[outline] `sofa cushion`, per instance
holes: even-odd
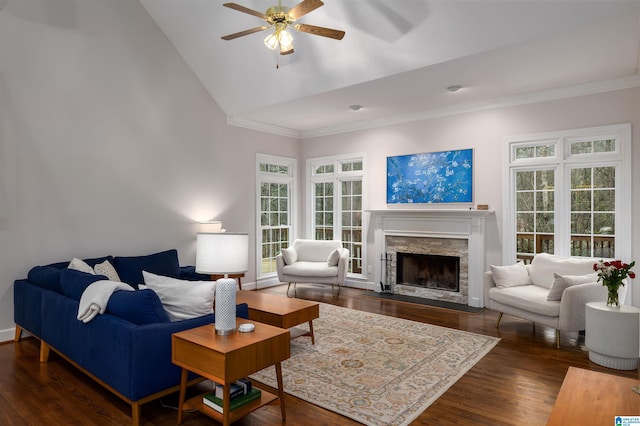
[[[538,253],[534,258],[530,267],[529,274],[532,284],[545,287],[550,289],[555,279],[553,274],[557,273],[561,275],[583,275],[593,273],[593,265],[596,261],[592,258],[578,258],[564,257],[542,253]]]
[[[322,262],[325,264],[330,253],[334,250],[342,247],[341,242],[336,240],[318,240],[298,239],[293,242],[293,247],[296,251],[298,261]]]
[[[135,324],[139,325],[170,322],[170,318],[164,309],[158,296],[152,289],[145,289],[134,291],[117,291],[112,294],[107,305],[106,312],[124,319]]]
[[[295,249],[291,247],[283,249],[282,250],[282,256],[284,261],[286,265],[291,265],[297,261],[297,254]]]
[[[173,249],[161,252],[144,256],[126,257],[114,257],[114,266],[121,280],[137,288],[138,284],[144,283],[142,271],[146,271],[151,273],[174,278],[179,278],[181,274],[178,259],[177,250]]]
[[[53,266],[35,266],[28,273],[28,281],[37,286],[60,293],[63,293],[60,284],[60,275],[63,269]],[[65,263],[63,268],[66,268],[67,263]]]
[[[107,276],[92,274],[85,272],[72,269],[63,269],[60,274],[60,284],[62,292],[64,295],[75,300],[79,301],[86,288],[91,284],[97,281],[106,280]]]
[[[112,264],[108,259],[103,262],[95,265],[93,269],[95,273],[106,276],[110,281],[121,282],[121,280],[117,272]]]
[[[328,266],[337,266],[339,262],[340,256],[340,250],[338,249],[334,249],[329,255],[327,261]]]
[[[285,265],[282,272],[287,275],[311,277],[337,277],[338,273],[338,269],[337,266],[329,266],[325,261],[319,262],[299,261],[292,265]]]
[[[545,316],[554,317],[558,317],[560,312],[560,301],[547,301],[548,289],[537,285],[526,285],[513,287],[501,288],[494,287],[489,290],[489,298],[497,302],[530,312]]]
[[[560,301],[563,293],[565,289],[571,286],[576,285],[590,283],[596,283],[598,279],[597,273],[594,273],[582,275],[561,275],[554,272],[554,281],[552,286],[548,293],[547,300],[552,301]]]
[[[515,265],[497,266],[492,265],[490,266],[493,276],[494,281],[497,287],[502,288],[532,284],[528,272],[523,262],[517,262]]]
[[[156,292],[161,302],[171,321],[175,321],[193,318],[212,313],[215,293],[215,281],[187,281],[159,275],[143,271],[144,282],[146,286]]]

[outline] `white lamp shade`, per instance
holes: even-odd
[[[212,233],[197,233],[196,264],[196,272],[204,274],[228,274],[243,273],[248,270],[248,257],[249,241],[247,233],[239,233],[216,232]]]

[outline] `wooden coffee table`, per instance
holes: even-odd
[[[289,329],[303,323],[308,322],[310,332],[295,328],[291,330],[291,338],[310,335],[312,344],[315,344],[315,338],[313,328],[313,319],[319,318],[319,304],[315,302],[263,293],[255,291],[238,291],[236,294],[236,303],[247,303],[249,310],[249,319],[282,328]]]
[[[255,410],[278,399],[281,407],[281,414],[283,423],[286,419],[281,363],[290,357],[290,334],[288,330],[256,322],[254,331],[246,333],[237,332],[233,334],[222,336],[215,333],[214,325],[210,324],[173,334],[172,339],[172,362],[182,368],[178,414],[178,425],[182,422],[183,411],[195,409],[221,422],[226,426]],[[260,399],[252,401],[233,410],[229,409],[229,398],[231,383],[272,365],[275,366],[278,388],[278,396],[263,390]],[[184,401],[189,370],[224,386],[223,414],[202,403],[203,394]],[[238,318],[237,325],[248,321]]]
[[[595,425],[613,425],[615,416],[627,416],[640,417],[640,396],[632,391],[632,386],[639,385],[640,380],[572,367],[569,367],[546,426]]]

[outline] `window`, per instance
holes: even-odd
[[[350,253],[349,273],[355,275],[363,275],[363,213],[364,155],[357,156],[310,159],[308,163],[311,174],[309,179],[310,197],[309,207],[311,211],[310,220],[308,224],[309,234],[318,240],[328,240],[332,239],[341,240],[344,247],[348,249]]]
[[[631,182],[631,166],[630,159],[631,125],[614,125],[533,136],[511,138],[508,142],[508,171],[509,181],[506,186],[505,199],[506,212],[505,221],[504,262],[511,263],[517,259],[529,262],[536,253],[542,252],[568,256],[612,258],[627,258],[631,252],[631,242],[628,230],[631,222],[630,206],[631,186],[621,182]]]
[[[256,257],[258,264],[256,269],[258,278],[270,277],[276,274],[276,257],[282,250],[290,245],[293,232],[293,214],[292,209],[294,205],[293,197],[293,189],[296,165],[296,160],[282,157],[276,157],[257,154],[257,181],[258,229],[256,233],[257,239],[257,250]]]

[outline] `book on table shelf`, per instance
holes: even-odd
[[[248,393],[240,396],[230,400],[230,410],[236,409],[250,402],[261,398],[261,392],[258,388],[254,388]],[[203,396],[203,403],[209,407],[223,414],[223,400],[215,396],[215,392],[211,392]]]
[[[252,390],[252,384],[250,380],[245,378],[246,379],[241,379],[231,384],[230,393],[231,400],[235,398],[248,393]],[[224,385],[215,383],[215,395],[217,398],[224,399]]]

